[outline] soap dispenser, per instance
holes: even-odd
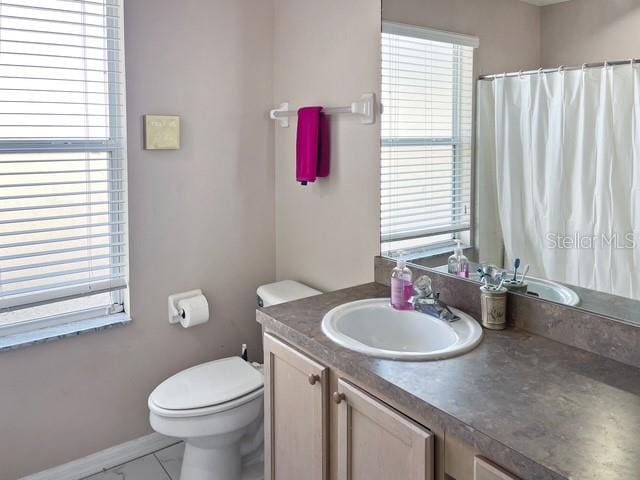
[[[410,310],[412,307],[410,300],[413,294],[412,275],[412,271],[406,266],[406,262],[403,258],[398,258],[396,267],[391,271],[391,304],[393,308],[400,310]]]
[[[465,278],[469,278],[469,262],[467,258],[463,253],[463,251],[460,240],[456,240],[457,245],[454,248],[454,253],[448,259],[448,273],[456,275]]]

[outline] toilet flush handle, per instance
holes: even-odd
[[[310,374],[308,377],[308,381],[310,385],[315,385],[320,379],[320,375],[316,374]]]

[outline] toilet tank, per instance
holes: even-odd
[[[291,280],[286,280],[260,286],[257,290],[257,299],[259,307],[266,307],[321,294],[321,292],[299,282]]]

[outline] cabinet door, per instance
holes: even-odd
[[[432,480],[434,471],[433,438],[432,433],[341,378],[338,382],[338,391],[333,393],[333,400],[339,404],[338,417],[338,480],[386,480],[391,479],[414,480]]]
[[[509,474],[505,471],[480,457],[476,456],[474,459],[474,480],[518,480],[517,478]]]
[[[327,480],[327,399],[328,369],[268,334],[264,334],[265,376],[265,476],[267,480]]]

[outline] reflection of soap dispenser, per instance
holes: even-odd
[[[457,245],[454,249],[454,253],[449,257],[448,262],[448,272],[465,278],[469,278],[469,262],[467,258],[463,253],[463,251],[460,240],[456,240]]]
[[[402,310],[408,310],[412,308],[410,301],[413,294],[412,273],[410,269],[406,267],[406,262],[401,258],[397,260],[397,264],[391,273],[391,304],[395,309]]]

